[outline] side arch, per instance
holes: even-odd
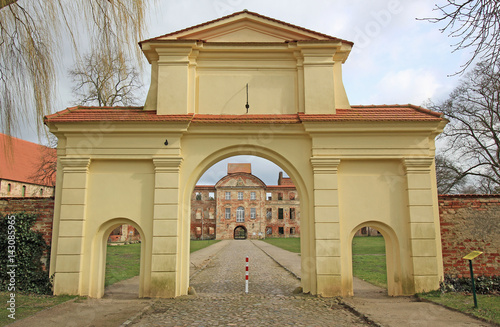
[[[146,284],[146,264],[148,259],[147,254],[147,247],[150,243],[142,228],[134,221],[130,219],[121,217],[123,218],[114,218],[106,221],[100,225],[92,241],[91,260],[91,273],[89,285],[89,297],[96,298],[101,298],[104,294],[107,245],[107,239],[112,230],[121,225],[125,224],[130,225],[137,229],[141,236],[140,272],[139,279],[139,292],[138,297],[143,298]]]
[[[349,247],[348,259],[349,257],[348,273],[351,277],[353,272],[352,265],[352,243],[355,233],[360,229],[364,227],[372,227],[378,230],[384,238],[386,255],[387,286],[388,295],[393,296],[403,295],[403,287],[402,264],[400,252],[400,241],[394,230],[386,224],[378,221],[367,221],[358,225],[351,230],[348,240]],[[352,283],[350,293],[353,294]]]

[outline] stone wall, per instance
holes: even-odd
[[[484,253],[473,260],[474,275],[485,275],[489,276],[500,275],[500,195],[439,195],[439,202],[443,255],[444,273],[455,277],[469,276],[469,261],[461,258],[475,249]]]
[[[52,225],[54,210],[54,198],[26,197],[12,198],[14,197],[4,197],[0,199],[0,215],[4,215],[9,214],[23,212],[31,214],[37,214],[38,216],[33,229],[42,232],[45,242],[50,245],[52,237]]]

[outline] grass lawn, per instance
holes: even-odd
[[[353,237],[352,248],[353,258],[352,256],[353,272],[354,276],[377,286],[387,288],[386,258],[385,251],[385,242],[383,237],[377,236],[365,237],[359,236],[361,237]]]
[[[385,254],[385,242],[383,237],[379,236],[371,236],[369,237],[357,236],[353,238],[352,247],[352,254],[356,255],[365,254]]]
[[[7,316],[11,313],[6,310],[8,307],[7,301],[10,300],[10,293],[4,292],[0,292],[0,301],[3,305],[2,314],[0,314],[0,326],[4,326],[19,320],[25,318],[45,309],[52,307],[76,297],[67,295],[59,296],[37,295],[25,295],[17,293],[15,297],[16,302],[15,321]]]
[[[267,238],[262,241],[264,241],[270,244],[295,253],[300,253],[300,238]]]
[[[108,245],[107,248],[106,269],[105,282],[105,287],[106,287],[120,281],[134,277],[139,275],[140,271],[140,258],[141,244],[138,243],[132,244],[112,246]]]
[[[190,253],[192,253],[199,250],[209,246],[216,243],[220,241],[221,240],[191,240],[190,243]]]
[[[500,296],[488,295],[477,295],[478,307],[477,309],[473,307],[473,296],[460,293],[445,293],[443,294],[439,291],[436,291],[417,295],[421,298],[429,300],[458,310],[484,319],[492,321],[500,325]]]

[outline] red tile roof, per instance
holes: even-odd
[[[3,179],[38,185],[53,186],[56,180],[52,180],[52,184],[48,183],[40,183],[32,178],[33,176],[40,166],[42,155],[48,155],[52,157],[56,157],[56,149],[52,149],[35,143],[30,142],[3,134],[0,134],[0,179]],[[47,154],[46,151],[52,152],[53,153]]]
[[[142,107],[95,107],[75,106],[45,117],[45,121],[56,122],[79,122],[118,121],[130,122],[149,121],[190,121],[193,115],[176,115],[160,116],[156,114],[156,111],[144,111]]]
[[[321,37],[326,38],[332,41],[339,41],[348,44],[352,46],[354,43],[350,41],[345,40],[334,37],[298,26],[269,17],[253,12],[247,10],[243,10],[214,20],[203,23],[177,31],[165,34],[164,35],[148,39],[139,42],[139,44],[142,48],[142,43],[153,41],[157,41],[163,38],[198,28],[221,21],[227,19],[246,13],[250,15],[264,19],[287,26],[293,28],[301,30],[305,32],[315,34]]]
[[[259,114],[225,115],[189,114],[177,115],[157,115],[155,111],[145,111],[140,107],[85,107],[81,106],[73,107],[45,117],[45,122],[59,123],[112,121],[117,122],[186,122],[212,124],[296,124],[303,122],[327,122],[370,121],[439,121],[443,119],[443,115],[418,106],[410,105],[371,105],[369,106],[354,106],[350,109],[337,109],[335,114],[307,114],[303,113],[295,114]]]

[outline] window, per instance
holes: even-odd
[[[267,208],[266,214],[266,218],[268,219],[272,219],[272,208]]]
[[[208,211],[208,216],[209,214],[208,218],[211,219],[215,219],[215,209],[212,207],[210,207]]]
[[[201,219],[202,217],[202,209],[200,208],[199,207],[196,211],[196,219]]]
[[[294,192],[290,192],[289,195],[289,199],[291,200],[295,200],[296,196]]]
[[[215,231],[213,227],[209,227],[209,235],[214,235],[215,233]]]
[[[290,208],[289,218],[291,219],[295,219],[295,208]]]
[[[278,193],[278,200],[283,200],[283,193]]]
[[[295,233],[295,227],[290,227],[290,235],[294,235]]]
[[[40,192],[40,196],[43,196],[43,191],[44,191],[41,187]]]
[[[250,195],[250,199],[252,200],[256,200],[256,192],[251,192]]]
[[[271,201],[272,199],[272,193],[268,192],[267,191],[266,196],[267,200]]]
[[[278,211],[278,219],[283,219],[283,208],[279,208]]]
[[[230,219],[231,217],[230,208],[225,208],[225,219]]]
[[[7,186],[7,192],[10,193],[11,191],[11,186],[10,182]]]
[[[266,234],[268,235],[272,235],[272,227],[271,226],[267,226],[266,229]]]
[[[284,227],[279,227],[278,230],[278,232],[280,235],[284,235]]]
[[[24,184],[22,187],[22,197],[25,197],[26,195],[26,187]]]
[[[209,200],[214,200],[215,198],[215,193],[213,192],[209,192]]]
[[[238,200],[243,200],[243,192],[238,192]]]
[[[244,209],[243,207],[239,207],[237,208],[236,217],[236,222],[244,222],[244,218],[245,212],[244,214]]]
[[[201,192],[196,192],[196,200],[202,200],[202,196]]]
[[[226,200],[230,200],[231,198],[231,193],[229,192],[225,192],[225,198]]]
[[[256,219],[256,208],[251,208],[251,213],[250,218],[252,219]]]

